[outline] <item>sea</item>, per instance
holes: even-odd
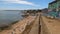
[[[6,26],[16,21],[18,21],[22,19],[23,19],[22,14],[23,14],[22,11],[18,10],[1,10],[0,13],[0,27]]]

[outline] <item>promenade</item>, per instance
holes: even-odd
[[[56,19],[51,19],[44,16],[41,16],[41,34],[60,34],[60,20]]]
[[[32,22],[30,23],[32,24],[27,26],[25,32],[24,30],[23,34],[39,34],[39,16],[37,16],[35,20]]]

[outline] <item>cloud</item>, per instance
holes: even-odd
[[[13,3],[24,4],[34,6],[36,5],[34,3],[23,0],[0,0],[0,1],[4,1],[6,3]]]

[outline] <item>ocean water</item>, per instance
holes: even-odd
[[[13,10],[9,11],[11,10],[7,11],[0,11],[0,27],[5,26],[11,24],[11,23],[22,19],[22,15],[21,17],[22,13],[23,15],[22,11],[17,11],[19,10],[15,11],[11,11]]]

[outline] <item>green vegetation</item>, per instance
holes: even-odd
[[[35,15],[40,12],[42,11],[39,9],[36,10],[24,10],[23,13],[22,17],[26,17],[25,18],[29,16],[30,15]]]

